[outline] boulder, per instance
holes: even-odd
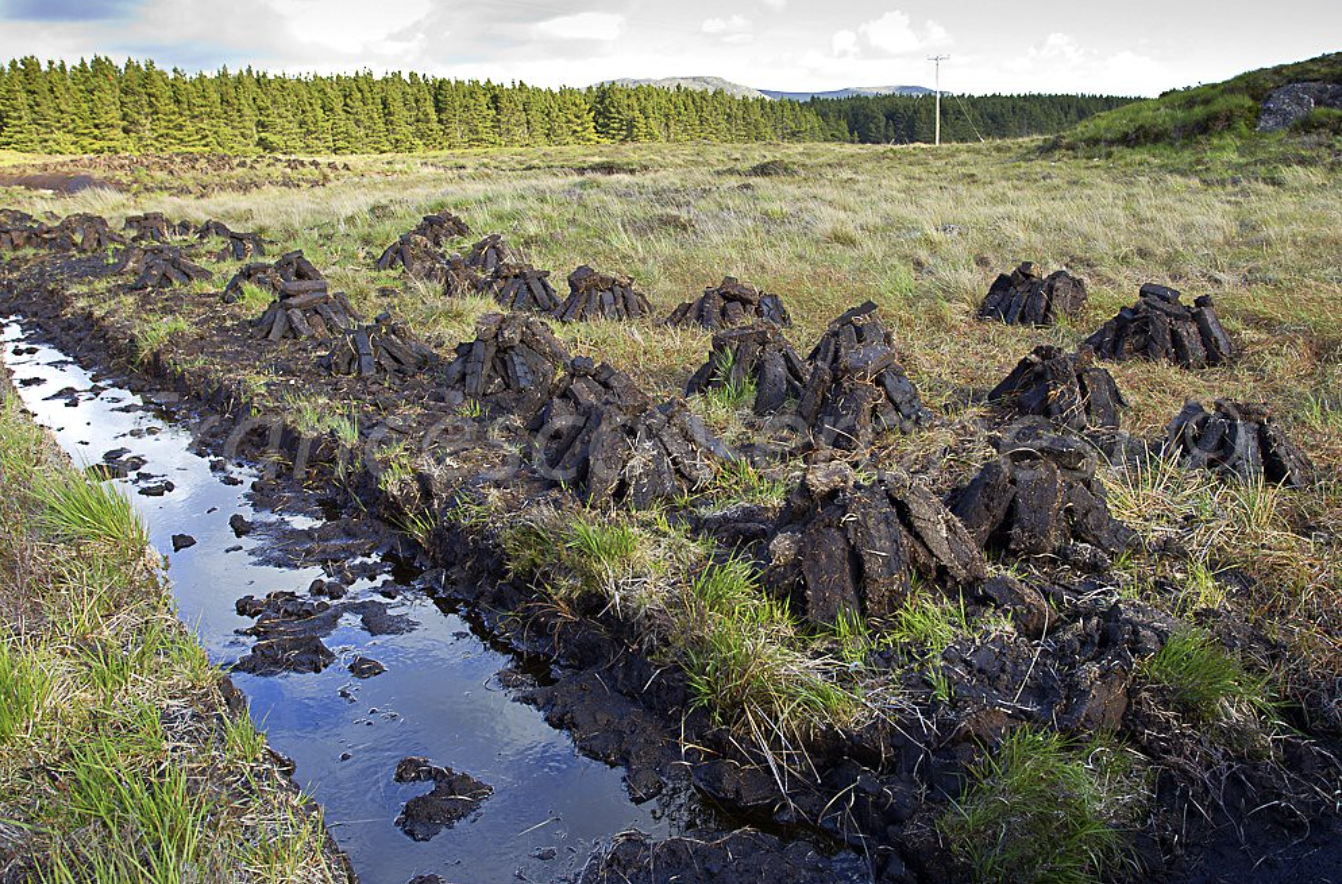
[[[1247,482],[1265,478],[1268,482],[1302,488],[1313,480],[1314,469],[1306,455],[1298,449],[1273,420],[1268,405],[1261,403],[1241,403],[1218,399],[1210,412],[1196,401],[1189,401],[1169,425],[1164,445],[1165,453],[1179,457],[1187,467],[1208,470]]]
[[[884,616],[897,611],[906,600],[915,576],[937,586],[974,584],[987,576],[986,560],[974,539],[924,482],[899,471],[882,471],[868,481],[859,481],[849,465],[837,462],[810,467],[782,510],[769,545],[769,563],[764,576],[772,592],[791,601],[793,608],[816,623],[831,623],[843,613]]]
[[[1169,362],[1192,369],[1221,364],[1235,358],[1235,349],[1217,317],[1211,298],[1207,296],[1198,297],[1191,308],[1181,302],[1181,293],[1173,289],[1149,283],[1141,287],[1137,304],[1123,309],[1084,342],[1101,358],[1119,361],[1135,358]]]
[[[1137,541],[1134,532],[1111,517],[1102,485],[1096,477],[1097,457],[1092,447],[1082,439],[1057,433],[1047,421],[1035,419],[1020,421],[997,441],[998,456],[987,463],[968,484],[952,492],[947,503],[979,546],[1019,556],[1056,556],[1079,566],[1102,566],[1106,562],[1096,552],[1117,553]]]
[[[564,303],[555,310],[554,316],[562,322],[589,321],[601,319],[614,320],[636,319],[648,315],[651,310],[647,297],[634,289],[632,277],[602,274],[583,264],[568,277],[570,294]]]
[[[607,365],[595,365],[589,357],[571,359],[555,393],[533,419],[529,427],[535,432],[536,458],[542,473],[548,478],[579,488],[589,502],[617,500],[642,508],[701,486],[714,479],[718,463],[731,457],[726,448],[681,401],[675,400],[655,406],[627,375]]]
[[[988,394],[988,400],[1002,405],[1016,416],[1045,416],[1059,425],[1080,432],[1089,429],[1117,430],[1119,426],[1119,408],[1128,405],[1108,370],[1094,365],[1094,352],[1084,346],[1072,354],[1052,345],[1040,345],[1021,361],[1014,370]]]
[[[1023,262],[1010,274],[999,275],[992,285],[978,312],[979,319],[996,320],[1011,324],[1024,324],[1040,326],[1054,326],[1060,316],[1075,316],[1083,309],[1087,299],[1086,288],[1081,280],[1062,270],[1044,276],[1042,269],[1032,262]]]
[[[687,384],[686,396],[721,388],[744,389],[747,384],[754,384],[753,412],[758,415],[772,414],[783,409],[789,400],[799,401],[809,373],[808,365],[797,355],[776,324],[762,322],[716,333],[713,337],[712,348],[707,361],[696,371]]]
[[[1261,103],[1257,129],[1262,132],[1274,132],[1287,128],[1319,107],[1342,109],[1342,83],[1302,82],[1284,85],[1270,92]]]
[[[834,320],[808,358],[811,369],[798,406],[798,415],[811,429],[815,444],[846,450],[858,450],[868,445],[877,432],[895,430],[906,433],[932,422],[933,416],[923,405],[917,390],[898,362],[891,337],[876,314],[876,305],[869,301]]]
[[[352,331],[345,332],[337,336],[332,350],[319,359],[319,364],[334,375],[356,375],[366,377],[381,373],[412,375],[434,362],[438,358],[432,349],[417,339],[403,323],[393,320],[389,313],[382,313],[376,317],[374,322]]]
[[[677,325],[697,324],[710,329],[717,329],[761,321],[784,327],[791,326],[791,319],[779,296],[762,292],[748,284],[727,275],[718,286],[706,289],[701,297],[694,301],[682,303],[669,315],[667,323]]]

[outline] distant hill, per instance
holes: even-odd
[[[845,98],[871,96],[931,94],[932,90],[919,86],[890,86],[856,87],[825,91],[808,91],[796,92],[753,88],[717,77],[706,76],[651,79],[623,78],[607,82],[626,87],[649,86],[670,89],[680,87],[703,91],[720,91],[738,97],[807,101],[813,98]]]
[[[1171,91],[1157,98],[1137,101],[1083,120],[1058,139],[1060,147],[1129,146],[1184,143],[1215,137],[1248,138],[1257,132],[1264,101],[1278,88],[1294,84],[1342,84],[1342,53],[1331,53],[1308,60],[1248,72],[1218,83]],[[1319,106],[1290,125],[1290,129],[1325,129],[1342,134],[1342,110]]]
[[[921,95],[932,94],[934,90],[920,86],[899,85],[895,86],[853,87],[836,90],[811,92],[790,92],[771,90],[759,90],[765,95],[771,98],[801,101],[806,101],[814,98],[831,99],[871,96],[900,95]]]

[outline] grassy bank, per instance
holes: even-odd
[[[320,815],[284,776],[247,714],[230,710],[221,675],[176,615],[161,565],[128,501],[109,485],[91,482],[69,464],[47,435],[30,421],[4,379],[0,398],[0,574],[0,880],[51,882],[191,881],[332,882],[348,880],[336,855],[328,849]]]

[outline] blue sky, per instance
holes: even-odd
[[[0,57],[32,55],[73,60],[96,53],[154,59],[164,65],[193,69],[248,65],[283,71],[397,70],[553,85],[584,85],[612,78],[711,75],[762,88],[809,90],[858,85],[932,84],[931,54],[948,54],[942,75],[945,88],[967,92],[1040,91],[1150,94],[1342,48],[1342,0],[1286,0],[1269,5],[1231,0],[1127,0],[1119,5],[1050,0],[985,3],[859,0],[845,4],[820,0],[682,0],[673,4],[648,0],[480,0],[228,0],[0,0]]]

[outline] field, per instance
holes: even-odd
[[[1340,800],[1298,767],[1303,752],[1326,758],[1342,729],[1342,537],[1342,202],[1342,165],[1329,142],[1178,154],[1051,152],[1038,140],[934,148],[825,145],[559,148],[320,160],[320,174],[272,164],[244,170],[148,163],[147,171],[65,197],[0,187],[0,204],[51,219],[87,211],[115,222],[145,210],[200,224],[211,218],[278,243],[271,255],[299,248],[367,318],[387,309],[441,354],[474,337],[477,319],[498,307],[487,297],[445,299],[436,286],[373,268],[379,253],[426,214],[446,209],[464,218],[476,236],[497,231],[564,294],[564,277],[579,264],[632,276],[659,319],[729,274],[782,296],[795,323],[787,337],[804,357],[839,313],[872,299],[936,425],[908,435],[889,434],[849,459],[862,475],[902,466],[942,495],[977,473],[1001,424],[982,396],[1038,343],[1073,348],[1152,282],[1211,297],[1241,355],[1230,365],[1196,371],[1140,361],[1105,364],[1128,401],[1121,428],[1138,439],[1158,439],[1187,399],[1262,402],[1317,468],[1315,482],[1301,490],[1228,482],[1163,461],[1101,467],[1111,510],[1145,542],[1090,579],[1051,562],[992,556],[990,569],[1047,585],[1087,586],[1173,629],[1159,654],[1128,661],[1122,680],[1130,711],[1123,727],[1075,728],[1060,741],[1047,724],[983,723],[949,661],[1008,638],[1038,657],[1055,646],[994,614],[918,593],[900,612],[816,629],[761,592],[754,566],[689,533],[678,518],[744,502],[777,509],[808,466],[802,457],[781,457],[743,469],[649,515],[545,494],[528,503],[531,481],[470,483],[470,454],[435,472],[429,452],[393,452],[379,482],[398,524],[438,556],[464,543],[455,532],[479,532],[507,561],[505,575],[543,601],[552,622],[587,618],[654,661],[684,670],[690,704],[749,759],[823,777],[834,756],[832,732],[917,717],[945,736],[948,720],[1000,754],[958,748],[940,762],[964,777],[961,789],[930,803],[903,837],[944,845],[956,866],[936,865],[936,848],[902,848],[926,881],[969,867],[983,880],[1085,880],[1173,862],[1185,851],[1173,819],[1188,807],[1157,799],[1154,784],[1173,776],[1200,809],[1219,802],[1228,820],[1228,769],[1262,789],[1278,772],[1302,815]],[[361,396],[357,381],[314,380],[315,344],[285,340],[270,351],[231,331],[264,311],[269,296],[224,305],[216,294],[243,261],[206,262],[214,277],[182,289],[129,293],[114,274],[68,282],[63,312],[88,317],[149,372],[177,372],[237,391],[251,412],[338,437],[331,415],[353,414],[359,426],[426,407],[433,381],[389,390],[397,405]],[[553,324],[571,351],[621,368],[658,402],[679,395],[710,349],[711,332],[643,321]],[[994,278],[1026,260],[1081,276],[1090,296],[1083,314],[1046,330],[978,321],[974,313]],[[741,396],[693,397],[690,406],[728,445],[743,446],[762,432]],[[1024,844],[1037,840],[1053,813],[1070,825],[1049,862],[1078,876],[1038,877],[1043,859],[993,850],[993,831]],[[13,280],[44,259],[28,251],[5,258]],[[399,487],[419,470],[434,477],[434,496]],[[993,809],[1004,795],[1022,809],[1007,819]],[[1067,623],[1084,619],[1057,598],[1047,596]],[[38,161],[0,156],[6,171]]]

